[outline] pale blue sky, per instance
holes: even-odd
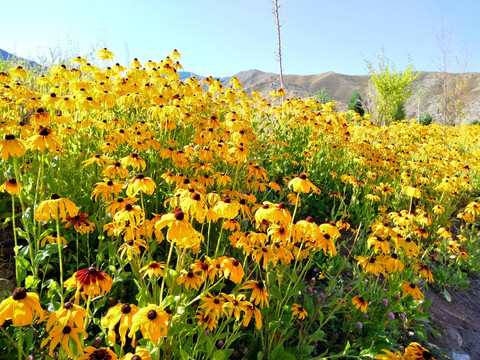
[[[30,59],[50,58],[50,52],[61,50],[64,56],[73,57],[106,47],[116,54],[115,61],[125,65],[137,56],[142,63],[148,60],[159,61],[176,48],[182,55],[181,62],[185,69],[206,76],[231,76],[241,71],[255,68],[263,71],[278,72],[278,64],[275,56],[276,34],[270,0],[81,0],[1,0],[0,27],[0,48]],[[401,69],[407,67],[409,54],[416,70],[438,70],[437,60],[439,52],[435,37],[435,29],[445,28],[450,35],[452,55],[450,71],[458,71],[454,57],[462,52],[464,42],[471,53],[468,70],[480,72],[480,27],[478,17],[480,13],[480,0],[279,0],[281,17],[285,22],[282,33],[284,72],[288,74],[315,74],[331,71],[347,74],[367,74],[364,58],[373,60],[383,45],[387,56]]]

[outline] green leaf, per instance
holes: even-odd
[[[26,277],[25,282],[25,287],[28,289],[36,290],[41,281],[41,279],[35,276],[31,275],[30,275]]]
[[[451,294],[445,289],[444,288],[443,294],[445,298],[448,302],[451,302]]]
[[[23,281],[27,276],[28,271],[32,269],[31,265],[30,265],[29,261],[24,258],[19,256],[15,256],[18,272],[19,282],[22,283]]]

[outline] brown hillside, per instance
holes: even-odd
[[[288,96],[304,98],[312,97],[325,86],[330,96],[337,104],[338,110],[346,110],[350,97],[355,90],[359,90],[362,95],[369,78],[368,74],[356,76],[328,72],[323,74],[309,75],[284,75],[284,81]],[[430,113],[435,120],[440,120],[440,96],[442,92],[442,74],[434,72],[421,72],[419,76],[413,85],[413,94],[406,104],[406,112],[408,118],[416,117],[426,112]],[[257,70],[247,70],[235,75],[242,83],[246,92],[258,91],[263,97],[268,97],[270,91],[280,88],[279,78],[277,74],[264,72]],[[480,118],[480,73],[467,73],[465,74],[449,74],[452,78],[464,75],[467,82],[467,101],[469,113],[466,121],[472,121]]]

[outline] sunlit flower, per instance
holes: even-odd
[[[39,321],[43,320],[44,314],[44,310],[41,308],[38,295],[34,293],[28,292],[23,288],[18,288],[12,293],[11,297],[7,298],[0,303],[0,326],[2,326],[6,320],[12,320],[13,326],[24,326],[32,324],[37,318]]]
[[[19,158],[23,156],[26,151],[26,147],[23,141],[15,138],[14,134],[6,134],[4,140],[0,141],[0,150],[1,158],[6,162],[10,156],[15,156]]]
[[[106,347],[102,347],[98,349],[92,346],[87,346],[87,347],[83,349],[84,353],[84,354],[80,356],[77,360],[118,360],[117,356],[110,348]]]
[[[15,178],[9,178],[6,182],[0,185],[0,192],[2,192],[6,191],[8,194],[13,195],[18,195],[21,189],[22,189],[22,185],[20,183],[19,184]]]
[[[167,335],[167,330],[170,319],[170,315],[161,307],[154,304],[151,304],[146,307],[140,309],[132,318],[132,326],[128,336],[132,338],[136,331],[140,329],[144,338],[149,339],[155,344],[158,344],[161,337]]]
[[[367,313],[367,308],[368,304],[366,300],[362,297],[357,295],[352,298],[352,303],[356,308],[361,310],[363,313]]]
[[[113,283],[113,279],[106,273],[93,267],[85,268],[74,273],[72,277],[65,281],[64,286],[70,288],[76,288],[78,292],[82,292],[89,296],[103,295],[111,289]]]
[[[133,316],[137,313],[139,309],[136,305],[127,303],[123,304],[119,303],[108,310],[107,314],[102,318],[101,322],[101,326],[108,329],[108,338],[111,344],[116,344],[116,331],[117,329],[123,347],[126,343],[126,335],[128,330],[132,325],[132,320]],[[133,334],[131,345],[134,346],[135,342],[135,334]]]
[[[65,198],[60,197],[58,194],[53,194],[50,200],[45,200],[40,203],[35,211],[35,219],[38,221],[47,221],[51,218],[55,220],[61,220],[57,217],[64,219],[68,216],[76,216],[78,213],[78,209],[76,205],[71,201]]]
[[[253,289],[250,299],[251,302],[254,302],[255,305],[261,304],[262,309],[264,305],[265,303],[269,308],[269,300],[268,302],[269,295],[266,290],[265,287],[264,283],[261,281],[258,282],[253,280],[248,280],[242,288],[243,289]]]
[[[305,318],[308,314],[304,307],[300,305],[295,303],[293,305],[291,309],[292,313],[292,316],[297,317],[301,320],[305,319]]]

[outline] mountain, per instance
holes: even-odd
[[[369,79],[369,75],[349,75],[327,72],[322,74],[310,75],[284,75],[284,83],[288,97],[306,98],[315,96],[322,88],[326,89],[331,99],[335,101],[339,110],[344,112],[348,107],[349,100],[353,92],[357,90],[363,95]],[[443,90],[443,73],[433,72],[420,72],[419,77],[414,81],[412,95],[406,103],[405,107],[407,118],[417,117],[422,114],[428,112],[434,120],[440,121],[440,96]],[[240,72],[235,75],[244,86],[244,91],[249,95],[253,90],[257,91],[264,97],[269,97],[269,92],[281,88],[278,74],[263,72],[259,70],[253,69]],[[480,120],[480,73],[448,73],[450,79],[460,78],[465,82],[466,101],[468,112],[467,121]]]
[[[33,61],[19,57],[4,50],[0,49],[0,59],[6,61],[10,61],[13,63],[19,63],[25,66],[26,67],[34,68],[36,67],[41,68],[41,65]]]

